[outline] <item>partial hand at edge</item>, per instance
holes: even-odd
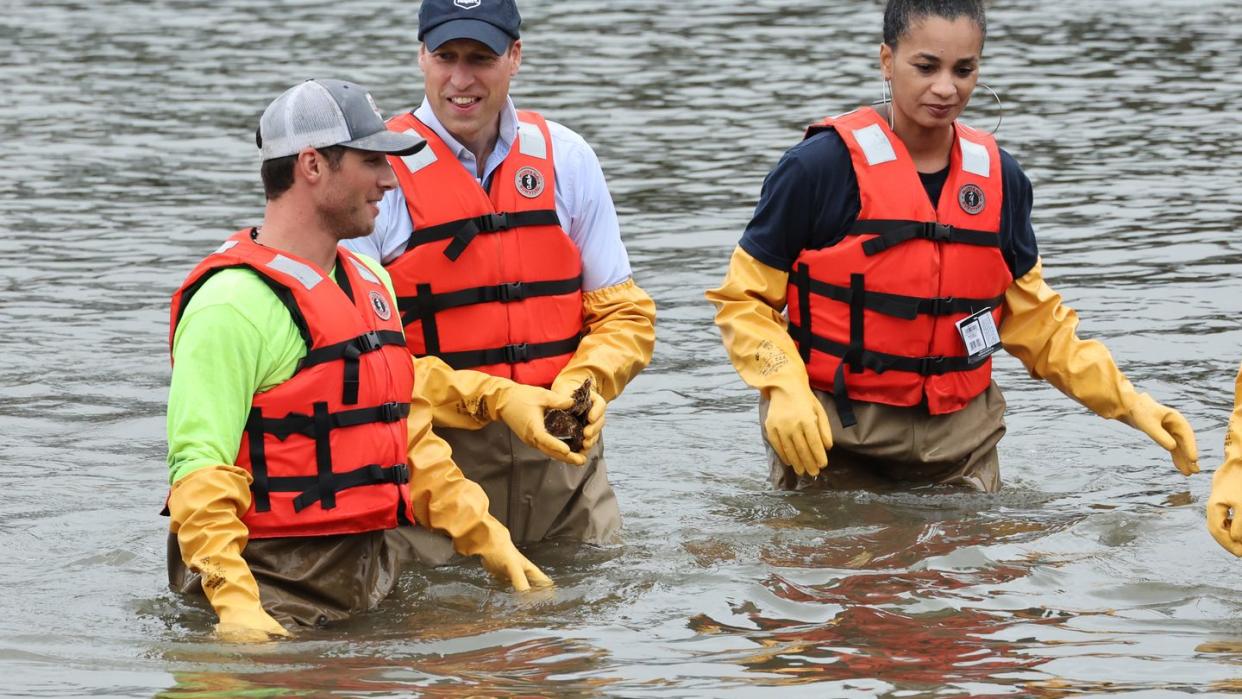
[[[1217,470],[1213,478],[1212,489],[1206,505],[1206,522],[1208,531],[1220,546],[1236,556],[1242,557],[1242,464],[1226,463]]]

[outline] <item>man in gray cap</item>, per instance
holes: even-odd
[[[168,407],[169,475],[169,577],[175,591],[203,592],[219,617],[218,633],[229,640],[258,640],[287,635],[286,625],[321,625],[376,606],[394,586],[399,564],[388,534],[400,525],[417,524],[444,532],[462,555],[481,555],[485,566],[520,590],[551,582],[516,550],[505,527],[488,514],[484,493],[456,469],[446,444],[430,431],[431,409],[413,390],[414,376],[387,274],[376,261],[337,248],[341,240],[369,234],[382,196],[397,185],[386,156],[409,156],[426,147],[421,136],[389,132],[368,93],[355,83],[312,79],[287,90],[262,113],[258,134],[267,204],[262,226],[237,232],[192,271],[173,298],[170,337],[173,365]]]
[[[600,436],[606,406],[649,363],[654,345],[655,303],[634,281],[612,200],[596,154],[579,135],[535,112],[515,110],[508,91],[521,63],[520,15],[513,0],[423,0],[419,15],[420,62],[426,98],[416,111],[389,120],[390,129],[427,138],[428,148],[414,155],[390,158],[400,186],[384,195],[374,233],[344,245],[382,260],[392,277],[410,351],[416,356],[421,390],[434,407],[436,431],[448,441],[464,474],[485,488],[493,515],[507,524],[516,543],[558,540],[605,544],[617,541],[621,515],[607,476]],[[526,404],[566,408],[576,392],[582,428],[563,422],[555,438],[546,429],[541,413],[497,410],[499,391],[514,383],[526,387]],[[421,560],[436,563],[449,558],[448,542],[428,540],[415,530],[412,542]]]

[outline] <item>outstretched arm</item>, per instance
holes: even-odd
[[[1027,274],[1013,282],[1006,292],[1000,332],[1005,349],[1020,360],[1033,377],[1045,380],[1101,417],[1119,420],[1145,433],[1171,454],[1176,468],[1186,476],[1198,472],[1198,454],[1193,430],[1180,413],[1157,402],[1147,394],[1138,392],[1116,365],[1107,347],[1099,341],[1080,339],[1076,334],[1078,319],[1076,312],[1062,303],[1060,295],[1051,289],[1042,277],[1042,262],[1038,262]]]

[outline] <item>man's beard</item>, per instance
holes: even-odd
[[[343,207],[328,209],[322,209],[319,214],[326,230],[330,231],[340,240],[344,240],[367,236],[374,230],[374,218],[354,215],[352,211]]]

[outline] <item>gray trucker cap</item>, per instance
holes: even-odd
[[[363,87],[351,82],[326,79],[311,79],[288,89],[268,106],[261,117],[256,139],[264,161],[293,155],[307,148],[321,148],[339,145],[354,149],[379,152],[396,155],[410,155],[425,146],[425,139],[411,133],[399,133],[388,130],[382,116],[370,94]]]

